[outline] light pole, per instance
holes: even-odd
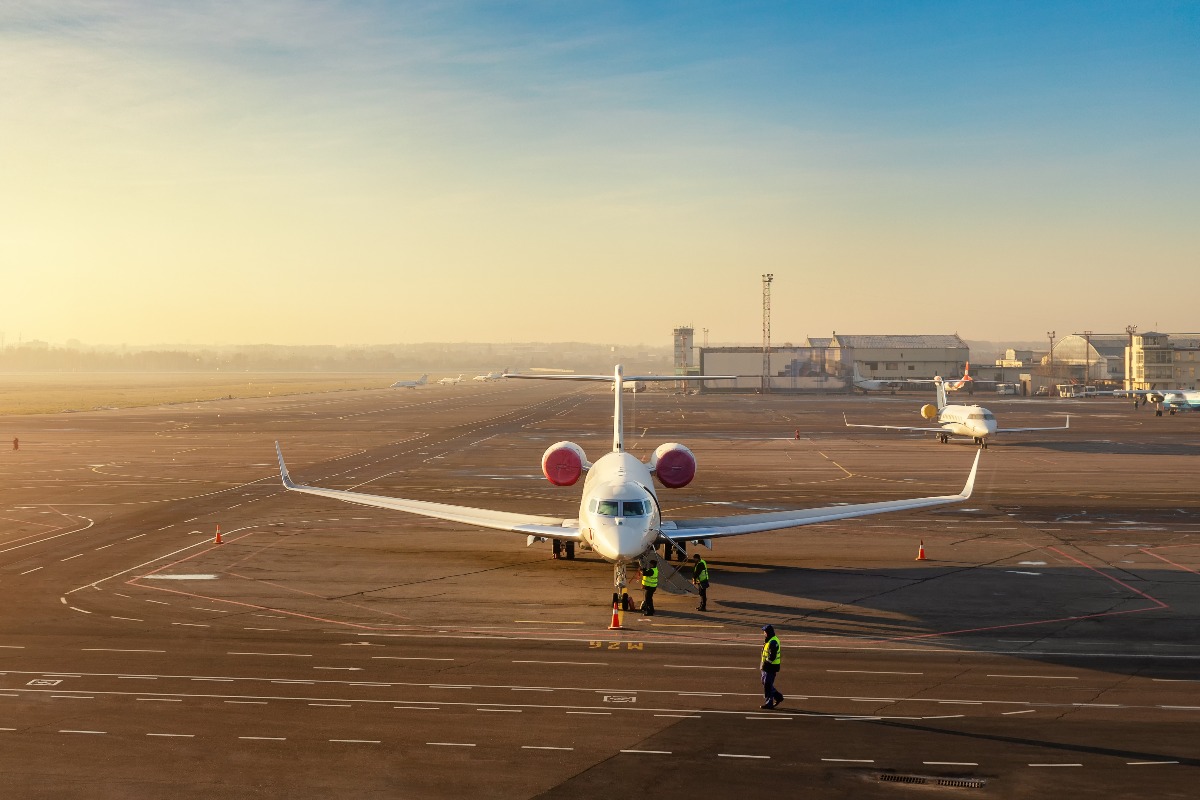
[[[770,295],[773,278],[773,274],[762,274],[763,294],[763,355],[762,394],[770,393],[770,343],[771,333],[770,329],[771,299]]]
[[[1050,345],[1049,354],[1049,373],[1052,378],[1054,374],[1054,367],[1053,350],[1056,331],[1048,331],[1047,333]]]
[[[1128,390],[1133,390],[1133,337],[1137,330],[1137,325],[1127,325],[1125,330],[1129,338],[1129,343],[1126,350],[1125,377],[1125,388]]]

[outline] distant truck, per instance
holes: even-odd
[[[996,393],[999,395],[1020,395],[1020,389],[1018,384],[1010,383],[1000,383],[996,385]]]

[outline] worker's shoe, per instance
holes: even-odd
[[[760,706],[761,709],[773,709],[776,704],[772,701],[768,701]]]
[[[782,704],[784,700],[785,699],[783,695],[779,695],[777,699],[774,702],[774,706],[777,706]]]

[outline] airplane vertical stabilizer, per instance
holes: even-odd
[[[945,385],[940,376],[935,376],[934,380],[937,399],[937,408],[939,412],[947,406],[947,398]]]
[[[622,433],[623,425],[622,413],[623,379],[623,370],[621,365],[616,365],[614,372],[614,419],[613,452],[618,453],[623,452],[623,437]]]

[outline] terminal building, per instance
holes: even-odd
[[[1198,385],[1197,370],[1200,366],[1200,335],[1194,334],[1176,335],[1174,340],[1170,335],[1156,332],[1133,334],[1129,352],[1130,372],[1124,388],[1136,390],[1153,389],[1196,389]]]
[[[801,345],[772,346],[764,359],[763,347],[722,347],[700,348],[697,370],[700,375],[736,375],[738,380],[707,384],[705,391],[765,391],[775,392],[846,391],[851,390],[855,361],[863,378],[887,379],[926,378],[961,375],[969,357],[969,347],[957,334],[907,335],[849,335],[835,333],[830,337],[809,337]],[[677,372],[682,368],[677,357]]]

